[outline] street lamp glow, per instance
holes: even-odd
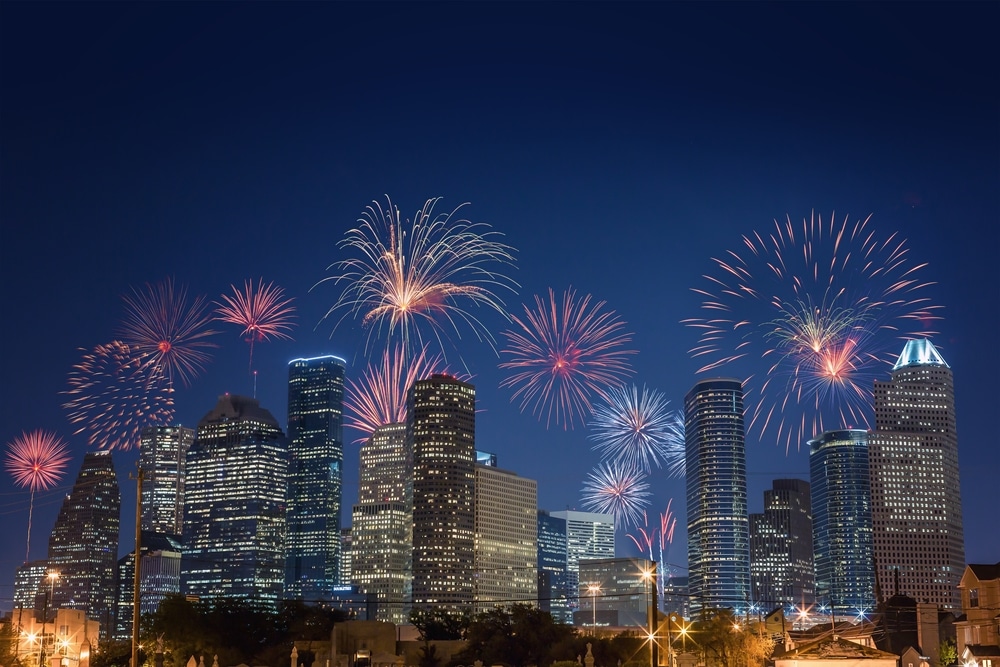
[[[596,637],[596,597],[600,590],[600,585],[595,583],[588,584],[588,591],[590,592],[592,599],[592,632]]]

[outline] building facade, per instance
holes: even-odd
[[[574,623],[578,626],[648,627],[648,616],[651,599],[651,588],[654,584],[647,574],[653,571],[654,562],[643,558],[612,558],[608,559],[582,559],[579,564],[579,590],[580,608],[575,614]]]
[[[549,612],[557,622],[571,624],[573,620],[570,605],[571,601],[576,602],[577,590],[569,588],[569,577],[567,567],[567,538],[566,519],[554,516],[546,510],[538,510],[537,554],[538,566],[538,603],[540,610]]]
[[[826,432],[809,442],[812,516],[817,603],[831,605],[834,612],[855,615],[872,611],[875,606],[871,500],[869,476],[868,433],[860,428]]]
[[[580,603],[578,593],[580,585],[579,562],[583,559],[606,559],[615,557],[615,536],[614,517],[610,514],[566,510],[551,512],[551,516],[565,521],[566,529],[567,590],[571,592],[572,597],[569,602],[569,614],[573,615],[579,608]]]
[[[360,450],[359,499],[352,512],[352,582],[361,592],[374,595],[378,603],[376,619],[399,624],[407,622],[412,585],[412,457],[408,449],[406,423],[387,424],[374,431]]]
[[[475,610],[486,611],[496,606],[508,607],[515,603],[537,605],[538,585],[537,482],[492,465],[475,465]]]
[[[740,608],[750,602],[750,555],[747,498],[743,391],[741,382],[733,379],[708,379],[696,383],[685,397],[686,481],[689,581],[692,614],[698,614],[702,609],[725,608]]]
[[[952,371],[931,342],[925,339],[908,341],[893,368],[889,381],[876,381],[874,386],[875,430],[870,434],[869,451],[876,574],[881,592],[891,591],[898,572],[901,593],[956,611],[962,606],[958,587],[965,566],[964,539],[959,476],[955,405]]]
[[[958,656],[961,664],[971,667],[997,667],[1000,663],[1000,584],[1000,562],[993,564],[968,564],[959,585],[959,590],[962,603],[962,616],[955,624]]]
[[[120,491],[110,450],[86,453],[71,493],[64,500],[49,539],[48,552],[48,572],[59,574],[51,589],[50,610],[64,608],[82,610],[88,618],[99,622],[105,633],[112,629],[116,603],[115,597],[120,519]]]
[[[413,518],[412,601],[414,606],[433,605],[440,609],[458,609],[473,605],[475,595],[474,574],[475,540],[475,387],[450,376],[438,374],[415,382],[408,392],[407,442],[413,458]]]
[[[194,440],[194,430],[179,425],[150,427],[143,430],[140,437],[139,465],[144,474],[141,504],[142,513],[141,524],[142,530],[156,533],[182,535],[187,452]]]
[[[148,531],[143,531],[141,535],[140,560],[140,617],[155,613],[160,603],[169,595],[180,594],[182,546],[176,536]],[[132,630],[134,591],[134,570],[135,560],[134,550],[118,560],[118,588],[115,638],[122,640],[131,638]]]
[[[288,398],[288,444],[289,454],[285,594],[287,598],[321,599],[340,583],[340,541],[342,494],[343,439],[343,408],[345,361],[337,357],[329,355],[306,359],[295,359],[289,363]]]
[[[284,579],[285,511],[287,476],[287,448],[283,432],[271,413],[255,399],[227,394],[220,397],[218,403],[198,424],[196,439],[188,452],[184,532],[185,542],[182,560],[182,585],[184,593],[200,598],[241,597],[272,606],[281,598]]]
[[[767,610],[783,605],[800,605],[804,608],[815,603],[815,581],[812,536],[812,516],[809,484],[803,480],[791,479],[773,480],[772,489],[764,491],[764,509],[762,513],[749,515],[750,536],[751,602]]]

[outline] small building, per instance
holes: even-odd
[[[56,611],[52,620],[43,623],[32,616],[23,618],[20,637],[16,644],[16,651],[21,665],[39,664],[40,655],[45,655],[45,663],[60,667],[86,667],[89,663],[90,654],[97,649],[100,632],[100,623],[88,618],[83,610],[61,608]]]
[[[791,650],[778,650],[773,655],[774,667],[845,667],[849,664],[853,667],[898,667],[899,663],[898,655],[853,642],[835,635],[803,644]]]
[[[969,667],[980,667],[1000,665],[1000,575],[1000,562],[993,564],[968,564],[959,583],[963,614],[955,623],[958,655],[960,661]]]

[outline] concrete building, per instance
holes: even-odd
[[[103,635],[100,623],[92,619],[81,609],[60,608],[51,617],[44,621],[33,618],[26,619],[22,627],[22,640],[13,647],[21,665],[49,665],[53,667],[89,667],[90,656],[99,647],[99,637]]]
[[[869,435],[869,458],[874,556],[879,589],[885,594],[892,590],[898,572],[901,592],[922,601],[932,602],[946,609],[957,610],[962,606],[958,587],[965,565],[964,538],[962,516],[953,376],[950,368],[930,341],[925,339],[908,341],[894,366],[889,381],[876,381],[874,386],[875,428]]]
[[[809,483],[794,479],[773,480],[772,489],[764,491],[764,512],[749,515],[751,557],[751,602],[766,609],[785,604],[812,605],[815,600],[815,583],[812,536],[812,518]]]
[[[579,592],[580,608],[574,613],[574,624],[581,627],[591,626],[632,627],[647,628],[652,582],[644,573],[651,573],[654,562],[643,558],[612,558],[607,559],[581,559],[579,563]]]
[[[181,536],[183,532],[183,519],[187,453],[194,439],[194,430],[179,425],[150,427],[143,430],[140,437],[139,467],[144,471],[141,505],[142,510],[141,527],[143,531]]]

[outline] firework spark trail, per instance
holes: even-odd
[[[596,512],[614,515],[615,527],[626,528],[639,522],[649,502],[649,485],[644,475],[633,468],[612,463],[602,463],[588,475],[583,488],[583,506]]]
[[[447,373],[447,368],[441,355],[431,356],[424,347],[415,357],[408,358],[399,344],[393,351],[386,350],[377,364],[370,365],[357,381],[347,380],[344,404],[346,416],[345,426],[360,431],[363,435],[354,442],[365,442],[377,428],[387,424],[405,422],[407,414],[407,392],[414,382],[436,373]]]
[[[627,533],[627,535],[637,547],[641,553],[648,553],[648,559],[655,562],[654,553],[654,545],[657,540],[657,528],[649,526],[647,513],[644,509],[642,513],[644,527],[636,526],[637,534]]]
[[[592,412],[591,395],[609,400],[609,388],[618,385],[633,373],[628,358],[636,352],[625,347],[631,340],[631,334],[625,331],[625,324],[614,311],[604,309],[605,301],[592,304],[590,294],[578,300],[572,287],[564,293],[561,306],[557,302],[554,292],[550,287],[548,302],[535,295],[536,310],[531,310],[526,304],[524,320],[512,315],[511,320],[520,328],[504,332],[509,345],[501,352],[510,358],[500,363],[499,368],[513,372],[500,383],[502,387],[515,388],[511,401],[519,400],[522,412],[530,403],[533,414],[540,419],[544,413],[547,428],[553,420],[568,430],[573,427],[576,418],[584,418]]]
[[[29,488],[30,493],[25,562],[30,562],[30,537],[32,525],[34,497],[36,490],[46,490],[55,485],[64,475],[70,458],[65,442],[54,433],[42,430],[36,430],[29,432],[24,432],[9,443],[5,464],[16,485],[22,488]]]
[[[291,340],[290,332],[293,327],[293,322],[295,309],[291,304],[294,298],[284,298],[284,291],[272,283],[264,285],[262,277],[254,289],[253,280],[247,280],[242,291],[236,285],[232,285],[232,294],[221,295],[222,302],[214,302],[218,307],[215,312],[216,319],[242,327],[241,335],[248,342],[250,350],[249,373],[253,373],[253,352],[255,343],[267,341],[273,338]]]
[[[517,284],[502,273],[503,266],[514,266],[514,249],[498,240],[502,235],[485,223],[474,223],[457,215],[464,203],[447,213],[435,214],[434,209],[440,198],[428,199],[411,221],[403,218],[387,196],[385,209],[374,200],[358,220],[359,226],[349,231],[337,247],[358,255],[332,264],[328,268],[338,274],[323,279],[312,288],[328,281],[345,285],[344,291],[324,316],[324,321],[338,311],[344,311],[333,330],[348,316],[361,317],[363,325],[370,326],[369,339],[377,331],[386,330],[390,338],[399,332],[404,351],[407,355],[413,347],[425,347],[425,327],[440,346],[448,324],[460,338],[460,323],[468,326],[479,340],[486,340],[495,350],[495,342],[490,332],[470,310],[472,306],[497,311],[506,317],[506,309],[496,290],[502,288],[516,291]]]
[[[643,386],[641,393],[637,385],[612,387],[606,391],[606,401],[593,407],[588,438],[595,442],[593,449],[600,451],[604,459],[632,466],[644,473],[649,474],[653,466],[667,465],[671,475],[676,475],[678,450],[683,458],[684,444],[684,433],[683,422],[679,423],[675,412],[669,411],[669,402],[661,392]]]
[[[133,289],[131,294],[123,297],[126,307],[126,315],[121,330],[121,337],[151,376],[162,374],[172,385],[176,376],[187,386],[192,378],[203,370],[210,357],[206,350],[217,346],[207,339],[217,332],[207,329],[211,317],[207,314],[204,297],[195,297],[188,306],[186,287],[175,287],[173,279],[167,279],[155,285],[146,284],[144,292]]]
[[[670,578],[670,572],[667,558],[669,554],[669,549],[672,544],[677,520],[672,511],[672,498],[670,498],[664,512],[660,514],[660,528],[658,532],[659,540],[659,550],[660,562],[663,566],[665,576],[661,577],[661,594],[663,593],[666,580]]]
[[[129,449],[138,444],[141,431],[146,427],[170,423],[174,413],[173,390],[159,368],[150,368],[121,341],[114,341],[84,354],[81,362],[73,367],[68,378],[69,387],[64,393],[71,397],[63,406],[68,412],[69,422],[80,425],[74,434],[86,432],[89,444],[106,449]]]
[[[917,277],[926,264],[911,264],[906,242],[894,234],[882,240],[870,224],[871,216],[851,222],[848,216],[838,223],[834,214],[827,218],[814,213],[797,225],[787,216],[769,233],[756,232],[743,237],[744,253],[731,252],[715,261],[717,274],[704,276],[707,286],[692,290],[701,295],[703,316],[683,321],[699,331],[699,341],[689,352],[705,362],[698,372],[706,372],[743,360],[764,363],[746,379],[749,429],[757,430],[762,438],[770,432],[787,450],[824,430],[824,421],[835,420],[838,426],[868,426],[873,382],[882,368],[894,358],[899,340],[929,336],[939,308],[923,292],[931,284]]]

